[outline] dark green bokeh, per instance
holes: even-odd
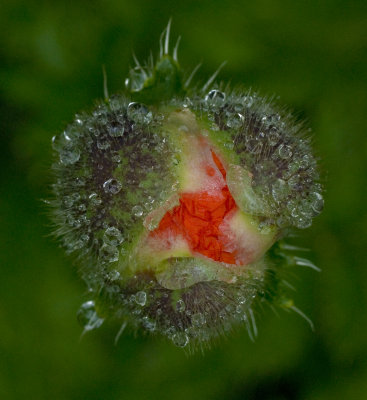
[[[367,391],[367,315],[366,228],[367,220],[365,192],[367,149],[366,133],[367,87],[367,9],[365,0],[351,1],[192,1],[179,3],[151,0],[88,2],[39,2],[8,0],[0,6],[0,60],[1,147],[0,248],[0,399],[259,399],[365,399]],[[151,50],[158,53],[158,39],[170,16],[173,20],[172,38],[182,35],[179,56],[180,63],[190,72],[201,60],[203,64],[197,75],[203,82],[225,60],[229,61],[219,76],[221,80],[258,89],[262,94],[279,95],[281,103],[291,106],[299,116],[306,119],[313,132],[315,147],[326,183],[325,211],[310,228],[293,241],[310,249],[309,257],[323,270],[321,274],[299,268],[291,279],[297,288],[294,297],[297,305],[315,322],[315,332],[311,332],[306,322],[294,314],[273,315],[269,310],[258,319],[259,337],[253,345],[241,329],[206,353],[187,357],[184,352],[157,338],[134,337],[125,332],[116,347],[113,342],[118,327],[108,323],[79,340],[81,330],[76,321],[76,310],[88,297],[70,261],[50,236],[51,229],[43,199],[49,197],[51,152],[50,139],[73,118],[74,113],[93,104],[94,99],[103,97],[102,64],[107,68],[109,92],[119,91],[132,63],[132,51],[143,61]]]

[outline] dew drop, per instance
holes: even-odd
[[[178,347],[184,348],[189,342],[189,339],[186,333],[184,332],[176,332],[172,337],[172,342]]]
[[[236,114],[230,114],[227,119],[226,124],[229,128],[234,128],[234,129],[238,128],[242,126],[244,121],[244,117],[243,115],[239,113],[234,113]]]
[[[262,122],[265,126],[269,126],[269,125],[278,123],[280,120],[280,115],[278,114],[269,114],[271,115],[267,115],[263,116],[261,120]]]
[[[156,328],[156,322],[148,318],[150,317],[144,316],[142,319],[142,326],[149,331],[154,331]]]
[[[115,281],[119,279],[120,277],[120,273],[116,270],[112,270],[107,274],[107,278],[111,281]]]
[[[253,154],[260,154],[262,150],[263,146],[263,143],[258,140],[254,138],[249,138],[247,141],[246,146],[249,152],[250,152]]]
[[[246,96],[244,99],[244,103],[246,106],[247,107],[251,107],[253,105],[254,101],[254,100],[253,96]]]
[[[75,185],[81,187],[85,185],[85,183],[84,179],[77,177],[75,180]]]
[[[72,246],[72,250],[76,250],[81,249],[86,245],[89,240],[89,235],[85,234],[81,235],[80,239],[75,242]]]
[[[143,215],[144,211],[142,207],[138,205],[137,205],[133,207],[132,210],[133,215],[135,215],[137,217],[141,217]]]
[[[269,129],[268,136],[268,142],[270,146],[274,146],[279,142],[280,138],[280,134],[277,128],[276,127],[272,127]]]
[[[110,143],[106,140],[98,140],[97,143],[97,148],[101,150],[106,150],[110,148]]]
[[[211,90],[205,97],[205,101],[209,104],[210,104],[214,106],[219,106],[223,104],[225,100],[225,93],[222,92],[218,90]]]
[[[298,228],[303,229],[305,229],[311,226],[312,224],[312,219],[304,216],[303,216],[296,218],[296,222],[295,224]]]
[[[77,114],[76,117],[75,122],[78,126],[82,126],[83,125],[83,121]]]
[[[279,146],[278,151],[279,156],[283,159],[290,159],[293,153],[292,150],[291,146],[282,144],[282,145]]]
[[[186,308],[186,306],[184,300],[180,299],[176,302],[176,310],[179,312],[184,312]]]
[[[121,158],[120,154],[116,152],[116,153],[111,156],[112,161],[116,163],[120,163],[121,162]]]
[[[302,189],[302,180],[300,176],[301,175],[296,174],[292,176],[288,179],[288,184],[292,190],[298,190],[298,191]]]
[[[145,306],[147,298],[146,292],[142,291],[140,291],[136,293],[135,298],[135,302],[141,306]]]
[[[104,182],[103,187],[106,193],[117,194],[122,188],[122,184],[117,180],[113,178],[111,178]]]
[[[77,313],[77,319],[80,324],[84,329],[84,331],[89,331],[97,328],[102,325],[102,324],[104,320],[98,316],[96,310],[94,301],[90,300],[82,304],[80,308]]]
[[[70,195],[64,197],[63,202],[66,207],[71,208],[74,204],[80,200],[80,195],[78,193],[74,193]]]
[[[197,327],[200,326],[204,325],[206,321],[204,315],[201,313],[195,313],[197,314],[193,314],[191,318],[192,325]]]
[[[72,145],[74,144],[69,143],[64,146],[62,150],[60,150],[60,162],[65,165],[70,165],[76,163],[80,158],[80,150]]]
[[[324,204],[324,200],[321,194],[317,192],[312,192],[310,195],[311,206],[313,211],[318,215],[323,210]]]
[[[125,80],[125,85],[128,90],[132,91],[132,92],[141,90],[143,88],[145,80],[146,80],[146,74],[141,67],[135,67],[129,71],[129,76],[130,77]]]
[[[146,210],[150,211],[153,207],[153,203],[155,202],[154,198],[152,196],[148,196],[146,203],[144,203],[144,208],[145,206]]]
[[[97,206],[101,204],[102,202],[102,200],[98,197],[97,193],[91,193],[88,198],[89,198],[90,204],[93,206]]]
[[[286,182],[282,179],[277,179],[277,181],[273,184],[272,189],[272,195],[275,201],[279,202],[283,200],[289,195],[290,191],[290,189]]]
[[[86,207],[87,208],[85,204],[81,204],[78,206],[78,210],[82,212],[86,211]]]
[[[117,248],[117,247],[106,244],[103,244],[103,245],[100,250],[100,256],[102,259],[103,260],[109,262],[114,262],[118,261],[119,257],[119,252]]]
[[[119,229],[115,227],[110,227],[105,230],[105,232],[103,238],[104,243],[113,246],[117,246],[122,243],[124,239]]]
[[[118,125],[116,126],[112,126],[108,131],[109,135],[112,137],[122,137],[124,135],[125,129],[123,125]]]
[[[151,122],[152,118],[152,114],[145,105],[135,102],[130,102],[127,108],[127,113],[128,117],[134,121],[134,122],[142,124],[143,123],[149,124]]]

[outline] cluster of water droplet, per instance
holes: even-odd
[[[263,224],[276,225],[280,228],[294,226],[300,228],[306,228],[311,225],[313,217],[317,216],[323,209],[322,187],[319,182],[319,177],[316,160],[312,153],[311,144],[302,125],[296,121],[290,114],[276,111],[270,101],[250,92],[243,94],[230,93],[229,95],[219,90],[213,89],[202,98],[187,99],[187,103],[198,112],[206,112],[208,119],[211,123],[211,129],[220,140],[221,145],[227,150],[232,150],[236,153],[239,165],[252,176],[251,187],[258,197],[259,203],[264,204],[263,213],[258,215],[263,217]],[[244,210],[250,212],[255,210]]]
[[[229,285],[220,281],[201,282],[181,290],[169,290],[159,285],[152,275],[146,274],[135,275],[125,282],[123,291],[117,291],[113,295],[111,290],[106,287],[102,293],[103,303],[119,317],[129,321],[137,329],[142,328],[151,333],[160,333],[167,337],[178,347],[185,347],[190,344],[191,347],[202,346],[215,337],[231,330],[235,323],[245,323],[251,336],[256,335],[256,326],[253,311],[254,302],[256,298],[263,291],[264,275],[258,272],[244,275],[234,284]]]
[[[108,102],[100,103],[92,112],[76,115],[74,122],[61,134],[52,138],[52,145],[57,154],[57,159],[53,166],[57,180],[53,186],[55,197],[52,203],[54,207],[54,220],[57,226],[56,234],[61,237],[67,252],[77,254],[84,265],[82,275],[90,287],[97,288],[104,285],[105,280],[115,281],[120,278],[116,267],[128,254],[135,237],[143,228],[143,218],[168,196],[176,180],[166,161],[174,156],[174,152],[161,132],[162,116],[153,114],[145,105],[135,102],[129,102],[122,96],[110,97]]]

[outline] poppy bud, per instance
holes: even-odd
[[[256,333],[253,309],[259,301],[267,301],[297,310],[284,296],[282,276],[286,263],[302,264],[308,261],[289,257],[281,241],[292,228],[309,228],[313,218],[321,212],[323,204],[316,161],[302,126],[291,115],[256,93],[213,86],[211,77],[203,89],[196,89],[185,83],[176,57],[168,54],[169,26],[165,45],[156,64],[145,67],[138,65],[130,72],[124,93],[106,98],[90,111],[79,113],[65,131],[53,138],[53,147],[57,153],[53,169],[55,175],[53,213],[56,230],[67,252],[76,254],[81,276],[88,286],[90,298],[80,309],[78,316],[86,331],[100,326],[106,317],[112,317],[135,328],[164,335],[179,347],[201,345],[229,330],[236,323],[245,323],[250,333]]]

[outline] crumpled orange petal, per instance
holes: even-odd
[[[161,220],[159,226],[150,234],[155,237],[162,236],[169,231],[171,235],[180,235],[185,238],[189,246],[193,253],[199,253],[216,261],[232,264],[236,264],[236,259],[235,254],[224,250],[225,244],[223,241],[223,235],[219,235],[219,227],[226,215],[232,211],[238,208],[229,190],[227,184],[224,187],[215,191],[207,192],[203,191],[196,193],[182,193],[179,200],[180,204],[167,212]],[[212,157],[217,167],[225,179],[226,177],[226,172],[222,164],[216,154],[212,150]],[[211,166],[206,166],[206,173],[211,177],[215,172]]]

